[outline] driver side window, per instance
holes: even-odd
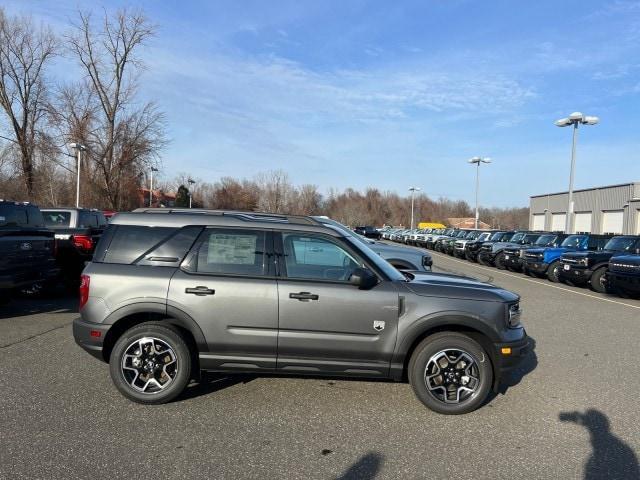
[[[355,268],[359,267],[362,263],[340,246],[333,242],[320,236],[300,234],[283,233],[283,244],[287,277],[292,278],[337,281],[347,281]]]

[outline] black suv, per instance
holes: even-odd
[[[532,246],[541,235],[541,232],[531,232],[524,231],[516,232],[508,241],[496,242],[485,242],[481,248],[478,257],[479,263],[488,266],[494,266],[502,270],[506,269],[505,258],[507,256],[506,249],[511,248],[519,249],[523,247]]]
[[[466,277],[424,272],[399,272],[366,246],[341,230],[308,217],[286,216],[240,212],[150,209],[114,215],[82,277],[80,305],[81,318],[74,321],[73,331],[77,343],[94,356],[110,363],[110,373],[117,388],[129,399],[149,405],[173,400],[200,371],[269,373],[391,378],[399,381],[407,377],[419,399],[429,408],[444,414],[466,413],[482,405],[505,372],[517,365],[530,348],[528,338],[520,322],[519,295]]]
[[[24,289],[30,289],[36,286],[40,288],[54,281],[58,273],[55,261],[55,241],[53,232],[45,227],[43,217],[38,207],[33,204],[0,200],[0,304],[8,301],[14,292]]]
[[[607,292],[606,273],[610,259],[615,255],[620,255],[637,253],[640,248],[640,236],[616,236],[607,241],[603,249],[599,250],[579,252],[570,252],[566,253],[561,256],[561,268],[559,271],[559,278],[563,281],[579,285],[589,284],[592,289],[597,292],[603,293]]]
[[[107,223],[107,219],[101,211],[93,209],[77,208],[43,208],[42,212],[46,226],[54,231],[58,247],[57,262],[62,272],[65,283],[70,287],[77,288],[80,281],[80,275],[86,262],[91,260],[95,248]]]
[[[376,229],[375,227],[371,226],[359,226],[355,227],[354,231],[358,234],[368,238],[376,239],[376,240],[381,238],[381,232]]]
[[[480,239],[468,242],[465,246],[465,258],[470,261],[474,262],[478,262],[478,255],[483,245],[488,245],[492,243],[509,241],[516,232],[514,231],[498,231],[492,233],[488,239]]]
[[[607,274],[607,286],[610,291],[629,296],[640,296],[640,254],[635,254],[631,255],[617,255],[612,257],[609,262]]]

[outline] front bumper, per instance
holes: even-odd
[[[593,272],[594,271],[585,267],[576,267],[576,266],[563,263],[559,271],[559,276],[561,279],[571,281],[575,283],[585,283],[589,281]],[[566,267],[570,267],[567,269]]]
[[[632,292],[636,294],[640,294],[640,276],[638,275],[622,273],[623,272],[616,272],[608,271],[606,277],[608,286],[613,289],[620,288],[626,291]]]
[[[103,357],[103,344],[108,331],[112,325],[106,324],[99,324],[85,321],[80,317],[73,320],[73,333],[75,341],[80,347],[99,360],[106,361]]]
[[[494,387],[498,386],[502,378],[512,370],[518,367],[533,350],[533,343],[524,330],[524,335],[522,339],[513,342],[503,343],[498,343],[494,344],[495,350],[494,354],[495,368],[495,372]],[[509,353],[502,353],[507,351],[508,348]]]
[[[516,268],[522,268],[523,264],[524,263],[522,258],[520,257],[518,253],[507,253],[509,252],[505,253],[505,264],[507,267]]]
[[[493,264],[495,260],[495,256],[497,256],[492,252],[484,251],[480,251],[478,254],[478,258],[487,263]]]
[[[532,272],[540,274],[544,274],[547,272],[549,265],[548,263],[535,261],[525,261],[524,263],[524,267],[528,270]]]

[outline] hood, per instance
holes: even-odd
[[[563,258],[569,258],[577,260],[585,258],[609,258],[617,253],[619,254],[624,252],[617,252],[610,250],[600,250],[598,251],[570,251],[563,255]]]
[[[518,295],[491,284],[479,281],[473,278],[463,276],[439,273],[427,272],[411,272],[414,276],[413,280],[406,283],[407,288],[417,295],[422,296],[428,296],[467,299],[484,301],[505,302],[513,302],[519,299]]]
[[[507,248],[514,247],[521,248],[524,246],[522,245],[517,243],[507,242],[489,242],[489,246],[490,244],[492,246],[492,250],[495,251]]]
[[[396,253],[400,254],[401,253],[406,255],[411,254],[422,256],[430,256],[429,252],[406,246],[400,245],[391,245],[384,243],[380,242],[376,242],[372,244],[369,244],[369,248],[378,253]]]
[[[620,254],[613,256],[610,260],[611,263],[630,265],[640,267],[640,255],[632,254]]]

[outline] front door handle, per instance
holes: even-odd
[[[317,300],[319,299],[319,295],[310,293],[311,292],[301,292],[297,293],[291,293],[289,294],[289,298],[294,299],[296,299],[300,301]]]
[[[206,286],[196,286],[198,287],[191,288],[187,288],[185,289],[185,293],[190,294],[194,294],[198,296],[210,295],[214,295],[215,294],[215,290],[207,288]]]

